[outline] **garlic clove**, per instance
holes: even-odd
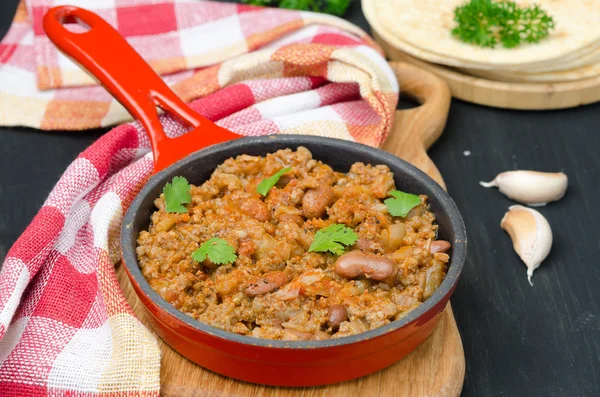
[[[533,209],[518,205],[513,205],[505,215],[502,220],[500,225],[510,236],[515,250],[527,267],[528,282],[532,285],[531,279],[534,271],[539,267],[541,263],[548,255],[550,251],[553,239],[551,228],[545,217],[537,211]]]
[[[498,174],[495,179],[490,182],[480,182],[480,185],[487,188],[492,187],[498,187],[500,192],[514,200],[532,206],[544,206],[549,202],[556,201],[564,196],[568,185],[568,178],[563,172],[551,173],[522,170],[517,171],[509,171]]]

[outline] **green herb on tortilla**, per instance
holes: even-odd
[[[550,30],[554,29],[555,25],[554,19],[536,4],[529,7],[521,7],[513,1],[481,0],[471,0],[467,3],[454,9],[454,19],[458,25],[451,32],[453,36],[464,42],[482,47],[494,48],[499,42],[506,48],[513,48],[523,43],[538,43],[549,35]]]

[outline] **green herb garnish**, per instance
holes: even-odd
[[[226,240],[215,237],[216,238],[211,238],[206,241],[197,249],[192,254],[192,259],[198,262],[203,262],[207,257],[212,262],[216,264],[225,264],[235,262],[237,258],[234,247],[229,244]]]
[[[255,5],[264,6],[277,7],[289,9],[293,9],[320,12],[341,16],[345,13],[350,3],[350,0],[243,0],[244,3]]]
[[[313,241],[309,249],[309,252],[324,252],[328,251],[334,254],[339,255],[343,254],[345,248],[344,245],[349,246],[354,244],[357,240],[358,236],[352,229],[340,224],[334,224],[320,230],[316,233]]]
[[[278,171],[277,173],[270,177],[262,180],[255,190],[263,196],[266,196],[271,188],[275,185],[284,173],[291,171],[291,167],[287,167]]]
[[[548,35],[550,30],[555,27],[554,19],[536,4],[529,7],[521,7],[513,1],[481,0],[471,0],[470,2],[454,9],[454,19],[458,24],[452,31],[452,35],[464,42],[484,47],[495,47],[500,41],[505,48],[513,48],[524,42],[529,43],[537,43]]]
[[[390,214],[394,216],[406,217],[409,211],[421,203],[419,196],[403,192],[396,190],[391,190],[388,194],[394,197],[393,198],[389,198],[384,201],[384,203],[387,207]]]
[[[164,186],[163,191],[165,198],[166,205],[165,212],[184,213],[188,211],[183,205],[191,202],[190,186],[186,178],[179,176],[173,178],[172,183],[168,183]]]

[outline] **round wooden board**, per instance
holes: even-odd
[[[371,27],[373,35],[391,60],[407,62],[416,65],[441,77],[448,83],[453,97],[470,102],[493,107],[528,110],[544,110],[569,108],[592,103],[600,101],[600,76],[569,82],[547,83],[519,83],[505,82],[480,78],[462,73],[452,68],[423,61],[405,53],[392,45],[392,39],[386,37],[389,33],[382,29],[378,29],[378,24],[373,15],[365,14]],[[363,9],[365,2],[374,0],[363,0]]]
[[[245,397],[249,396],[278,397],[293,396],[316,397],[377,396],[404,397],[456,397],[461,393],[465,372],[465,361],[462,343],[450,304],[448,304],[431,336],[420,346],[408,356],[391,366],[368,376],[354,380],[326,386],[297,388],[275,387],[252,384],[225,377],[209,371],[184,358],[156,336],[162,351],[161,364],[161,395],[177,397]],[[397,111],[392,129],[382,148],[412,163],[426,172],[443,186],[441,175],[425,151],[439,138],[445,125],[450,103],[450,92],[443,80],[432,74],[407,63],[395,62],[390,64],[400,84],[402,92],[417,100],[422,105],[415,108]],[[143,306],[136,295],[122,266],[118,265],[116,270],[119,282],[129,303],[138,317],[152,331]]]

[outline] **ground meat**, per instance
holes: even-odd
[[[449,255],[429,247],[436,238],[435,216],[429,211],[426,196],[420,196],[422,202],[404,218],[391,216],[383,202],[390,190],[395,189],[393,176],[387,166],[355,163],[347,174],[336,172],[327,165],[315,160],[306,148],[300,147],[295,151],[287,149],[262,157],[243,155],[227,160],[217,168],[209,180],[191,188],[192,201],[185,214],[165,213],[164,194],[155,200],[157,211],[152,214],[149,230],[141,232],[138,238],[137,257],[143,274],[153,289],[177,309],[197,320],[234,333],[268,339],[300,340],[336,338],[355,334],[379,327],[402,317],[432,295],[445,276]],[[317,231],[332,224],[343,224],[353,229],[359,237],[355,245],[345,251],[360,251],[369,257],[393,262],[394,270],[386,280],[375,280],[366,272],[353,279],[341,277],[335,270],[336,254],[307,252]],[[195,262],[190,254],[212,236],[224,239],[236,249],[236,263],[217,265],[207,259],[201,263]],[[264,197],[256,192],[256,185],[285,167],[291,168]]]

